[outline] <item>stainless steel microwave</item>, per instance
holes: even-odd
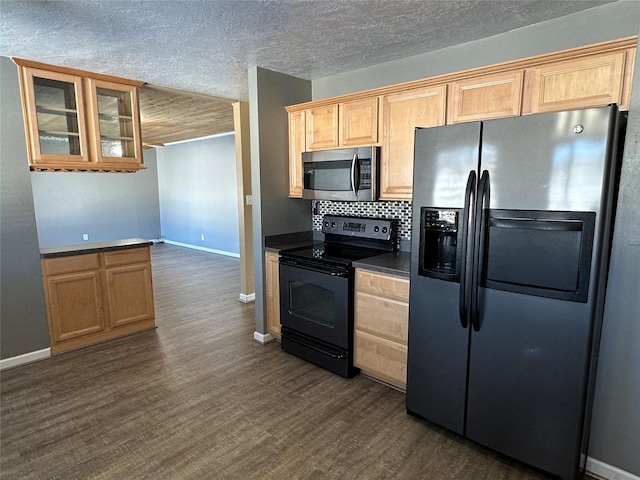
[[[303,173],[303,185],[302,196],[306,199],[343,201],[377,201],[378,185],[378,177],[379,147],[372,147],[346,148],[302,153]]]

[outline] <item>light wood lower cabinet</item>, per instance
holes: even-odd
[[[279,254],[272,252],[265,252],[265,281],[266,303],[266,328],[268,332],[280,339],[280,313],[279,290]]]
[[[354,363],[363,373],[402,389],[406,389],[408,320],[409,278],[381,273],[356,268],[355,291],[354,346]]]
[[[130,249],[41,259],[50,332],[51,352],[55,354],[86,346],[155,327],[155,318],[149,246]]]

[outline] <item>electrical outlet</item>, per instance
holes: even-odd
[[[83,234],[83,240],[86,241],[90,238],[89,237],[88,234],[84,233],[86,234]]]
[[[201,240],[204,241],[205,239],[205,235],[203,234],[201,234]]]
[[[253,204],[253,200],[252,195],[246,195],[246,205],[251,205]]]

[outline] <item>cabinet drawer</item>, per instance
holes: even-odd
[[[376,295],[401,301],[408,302],[409,296],[409,279],[404,277],[381,274],[369,271],[358,269],[356,272],[356,291],[367,292]]]
[[[132,263],[141,263],[150,261],[150,254],[148,246],[143,248],[137,248],[122,250],[118,250],[104,253],[104,259],[105,267],[108,267]]]
[[[361,292],[357,292],[355,296],[355,328],[359,330],[363,330],[399,343],[406,345],[408,336],[408,304],[391,299],[387,299]]]
[[[93,254],[77,255],[52,258],[46,258],[42,260],[42,267],[44,275],[47,276],[90,270],[94,270],[99,268],[99,262],[98,253]]]
[[[407,354],[407,347],[388,340],[373,336],[367,333],[355,330],[354,353],[354,364],[358,367],[365,373],[403,389],[406,388]]]

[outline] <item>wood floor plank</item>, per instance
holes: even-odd
[[[263,346],[253,342],[254,305],[239,302],[239,260],[164,244],[151,247],[157,328],[1,372],[0,381],[0,476],[3,480],[86,479],[243,479],[322,479],[537,480],[549,477],[406,414],[403,394],[361,376],[346,380],[283,352],[277,342]]]

